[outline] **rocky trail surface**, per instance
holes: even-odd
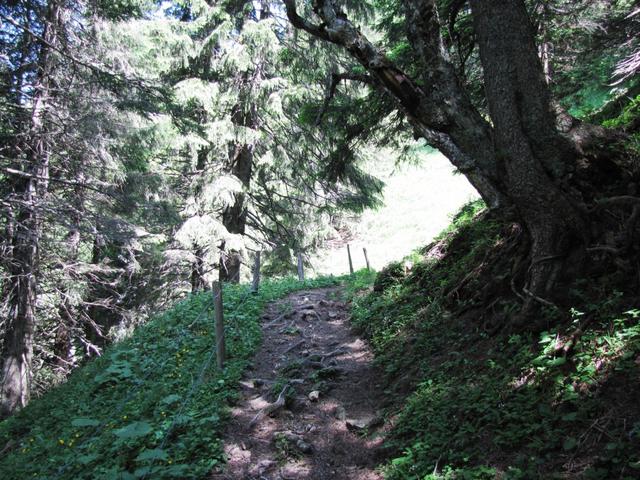
[[[232,417],[225,435],[225,450],[228,460],[224,471],[212,474],[212,480],[321,480],[325,479],[378,480],[383,476],[374,470],[381,449],[383,425],[380,409],[383,399],[379,384],[380,376],[372,365],[372,355],[366,344],[349,330],[347,306],[340,300],[340,290],[334,287],[295,293],[269,306],[263,317],[263,344],[242,384],[242,398],[232,411]]]

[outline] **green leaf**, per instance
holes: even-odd
[[[82,455],[77,457],[76,459],[79,463],[83,465],[87,465],[91,463],[97,459],[99,455],[95,454],[88,454],[86,455]]]
[[[152,460],[150,461],[159,460],[168,460],[168,455],[165,450],[159,449],[152,449],[150,450],[146,450],[141,453],[136,459],[138,461],[145,461]]]
[[[553,367],[564,365],[566,362],[567,361],[565,357],[561,357],[554,359],[550,360],[547,364],[548,366]]]
[[[532,360],[532,364],[538,366],[542,365],[546,365],[548,358],[547,356],[543,354],[544,355],[539,356]]]
[[[140,437],[148,434],[153,431],[152,427],[149,423],[145,422],[134,422],[124,427],[114,431],[115,435],[122,439],[127,439]]]
[[[135,480],[135,477],[131,473],[124,471],[119,471],[111,470],[106,472],[102,478],[106,480]]]
[[[183,398],[182,397],[176,394],[172,394],[165,397],[160,402],[166,405],[170,405],[179,401]]]
[[[100,422],[96,420],[88,418],[76,418],[70,423],[74,427],[95,427],[101,424],[100,423]]]
[[[146,466],[136,469],[134,472],[135,477],[139,478],[143,478],[150,474],[154,470],[151,466]]]

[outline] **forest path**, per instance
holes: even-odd
[[[298,292],[270,305],[263,316],[263,344],[242,384],[242,398],[232,411],[232,417],[224,438],[228,464],[223,472],[213,474],[211,479],[228,480],[378,480],[383,476],[374,471],[382,441],[380,407],[383,401],[379,374],[372,365],[373,356],[365,343],[351,332],[348,321],[349,315],[345,304],[341,301],[339,287]]]

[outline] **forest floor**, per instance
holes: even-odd
[[[351,332],[347,307],[341,300],[339,287],[298,292],[270,305],[263,316],[263,343],[242,383],[241,399],[232,410],[232,418],[224,436],[225,450],[228,460],[224,471],[213,473],[211,478],[221,480],[313,480],[333,479],[370,480],[383,478],[374,468],[379,462],[384,432],[383,420],[380,414],[383,398],[380,375],[372,364],[373,356],[364,341]]]

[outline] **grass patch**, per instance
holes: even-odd
[[[238,381],[260,341],[261,333],[259,319],[265,304],[296,290],[334,285],[338,282],[333,277],[301,282],[290,279],[263,283],[259,294],[250,294],[247,286],[225,286],[224,299],[228,361],[223,372],[217,369],[215,359],[212,297],[210,292],[193,295],[136,330],[131,337],[109,348],[103,355],[72,374],[67,382],[34,401],[26,408],[0,424],[0,446],[4,449],[0,463],[0,478],[9,480],[40,479],[98,480],[201,478],[224,461],[221,436],[229,405],[236,399]]]

